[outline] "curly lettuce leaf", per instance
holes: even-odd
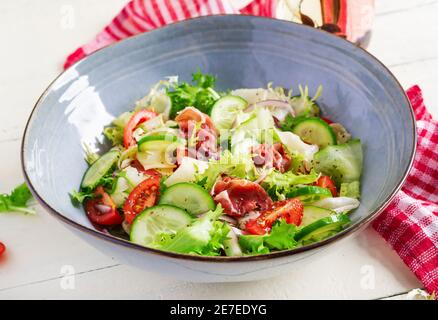
[[[265,254],[271,252],[271,250],[282,250],[291,249],[297,246],[297,243],[294,238],[297,230],[296,226],[292,224],[287,224],[285,220],[281,219],[276,222],[273,226],[270,233],[265,235],[241,235],[239,239],[239,243],[243,251],[247,254]]]
[[[112,145],[116,146],[122,144],[123,140],[123,134],[124,128],[130,119],[133,113],[134,112],[125,112],[120,115],[120,116],[113,120],[111,126],[104,128],[103,132],[106,138],[111,141]]]
[[[32,195],[29,189],[25,183],[23,183],[15,188],[10,194],[0,194],[0,212],[21,212],[27,214],[33,214],[36,212],[32,209],[28,208],[28,202],[32,199]]]
[[[74,190],[69,193],[70,199],[72,203],[75,207],[77,207],[85,201],[85,200],[90,199],[94,197],[94,193],[89,191],[78,191]]]
[[[284,121],[280,122],[279,127],[282,131],[292,131],[296,124],[303,120],[305,118],[309,118],[306,116],[301,116],[293,117],[293,116],[289,114],[285,117]]]
[[[196,175],[196,179],[197,183],[205,188],[205,189],[210,190],[220,175],[225,174],[229,176],[243,179],[254,180],[256,176],[256,170],[253,162],[249,154],[245,155],[240,154],[238,155],[233,155],[230,151],[226,150],[222,154],[219,160],[210,160],[208,163],[208,168],[201,174]]]
[[[198,109],[202,112],[208,114],[215,101],[221,96],[214,90],[216,80],[214,76],[209,74],[203,74],[198,70],[196,73],[192,74],[192,84],[185,82],[175,84],[172,88],[168,88],[166,93],[171,100],[170,118],[173,119],[179,111],[183,110],[186,106],[192,106]]]
[[[85,143],[84,142],[83,147],[85,154],[85,159],[88,164],[89,165],[91,166],[100,156],[96,152],[92,151],[91,147],[87,144]]]
[[[183,253],[205,255],[220,255],[220,250],[224,247],[223,243],[227,238],[229,227],[223,223],[216,220],[223,214],[223,208],[219,205],[214,211],[210,211],[201,217],[197,219],[189,226],[179,231],[174,235],[161,235],[158,240],[154,242],[152,246],[156,248],[168,251]]]
[[[211,232],[211,239],[208,243],[202,250],[201,255],[208,256],[217,256],[221,255],[221,251],[225,248],[225,242],[228,238],[229,230],[230,232],[230,227],[226,223],[219,221],[215,221],[213,224],[213,229]]]
[[[273,170],[267,175],[263,181],[262,185],[269,194],[269,195],[275,199],[281,199],[285,197],[284,195],[294,190],[297,185],[301,185],[310,184],[315,182],[319,179],[319,174],[312,170],[309,174],[296,174],[291,171],[286,172],[282,173],[276,170]]]

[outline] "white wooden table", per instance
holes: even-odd
[[[7,257],[0,262],[0,299],[23,298],[108,298],[177,298],[282,299],[319,298],[361,299],[400,298],[411,289],[421,287],[421,284],[379,235],[370,228],[362,232],[359,236],[305,269],[293,269],[282,277],[266,281],[232,284],[195,284],[178,281],[119,264],[114,258],[105,256],[77,238],[37,205],[37,215],[0,214],[0,238],[8,247]],[[91,39],[123,6],[126,0],[8,0],[0,1],[0,38],[2,42],[0,53],[0,192],[6,192],[23,181],[19,157],[20,141],[26,120],[37,98],[49,83],[60,71],[64,57],[79,45]],[[376,0],[377,15],[375,20],[372,40],[369,50],[389,66],[405,87],[419,83],[423,89],[427,104],[434,114],[438,116],[438,43],[435,35],[438,12],[438,0]],[[74,270],[74,287],[62,285],[65,274]]]

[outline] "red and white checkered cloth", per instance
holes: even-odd
[[[438,121],[434,120],[427,110],[423,101],[422,92],[418,86],[414,86],[407,91],[408,96],[415,113],[417,121],[417,130],[418,138],[417,151],[411,172],[401,190],[386,210],[374,221],[373,226],[386,240],[400,256],[406,264],[418,277],[430,293],[434,292],[438,293]]]
[[[418,134],[418,148],[413,167],[405,184],[388,208],[373,223],[374,228],[381,234],[422,282],[429,293],[438,292],[438,121],[434,121],[424,105],[421,91],[417,85],[407,91],[408,95],[417,118]],[[129,2],[107,27],[92,41],[78,49],[69,56],[65,64],[65,68],[96,50],[127,37],[157,28],[173,22],[204,15],[237,13],[270,17],[274,17],[277,0],[256,0],[252,1],[244,0],[237,1],[223,0],[134,0]],[[242,8],[232,7],[237,2],[249,4]]]

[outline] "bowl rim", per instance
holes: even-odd
[[[268,17],[263,17],[250,15],[230,14],[219,14],[217,15],[196,17],[179,21],[145,32],[120,40],[97,50],[88,55],[61,72],[48,86],[43,92],[36,102],[32,110],[26,123],[20,149],[21,159],[21,165],[24,178],[32,194],[45,209],[54,216],[69,225],[88,234],[93,237],[118,245],[144,253],[155,254],[162,257],[202,262],[245,262],[267,260],[289,256],[309,251],[313,249],[324,247],[325,245],[332,244],[352,234],[366,226],[388,207],[390,203],[404,183],[411,169],[413,164],[417,146],[417,129],[414,111],[405,91],[400,83],[391,71],[379,60],[375,56],[364,49],[344,39],[323,30],[289,21]],[[281,24],[290,24],[297,28],[305,29],[317,33],[323,33],[325,37],[332,37],[333,41],[342,42],[353,49],[358,49],[374,62],[384,69],[401,91],[406,102],[410,106],[409,110],[412,124],[413,147],[411,151],[409,163],[401,177],[388,196],[379,207],[357,223],[348,227],[335,235],[324,240],[308,245],[291,249],[271,252],[266,254],[242,256],[204,256],[171,252],[142,246],[120,238],[87,227],[68,218],[53,208],[39,195],[28,174],[25,162],[25,147],[28,136],[28,131],[31,123],[37,111],[53,86],[71,67],[75,67],[85,61],[90,57],[101,51],[111,47],[121,45],[125,42],[151,33],[158,32],[179,25],[189,23],[194,20],[210,20],[213,18],[222,18],[224,17],[233,17],[239,19],[271,20]]]

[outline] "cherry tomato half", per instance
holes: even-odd
[[[137,111],[133,114],[124,129],[123,143],[125,148],[129,148],[134,142],[133,133],[137,126],[142,123],[148,120],[157,116],[157,113],[154,112],[149,110],[143,110],[145,109]]]
[[[123,220],[117,209],[115,204],[111,198],[104,190],[102,186],[96,188],[95,194],[95,198],[91,199],[86,202],[85,207],[87,214],[91,222],[100,225],[108,226],[109,225],[115,225],[122,224]]]
[[[261,235],[267,233],[271,228],[275,221],[283,217],[288,224],[294,224],[300,226],[303,216],[304,207],[302,202],[298,199],[294,198],[286,200],[275,202],[270,209],[263,211],[258,218],[248,221],[245,227],[248,232],[252,234]]]
[[[151,177],[143,181],[134,188],[129,195],[125,203],[123,208],[125,216],[125,220],[129,223],[132,223],[136,216],[142,211],[146,208],[153,206],[155,204],[159,194],[160,176],[158,175],[151,175]]]
[[[317,186],[329,189],[333,196],[334,197],[338,196],[337,195],[337,189],[335,184],[331,179],[329,176],[322,176],[317,180],[316,185]]]
[[[1,241],[0,244],[0,256],[6,251],[6,247]]]

